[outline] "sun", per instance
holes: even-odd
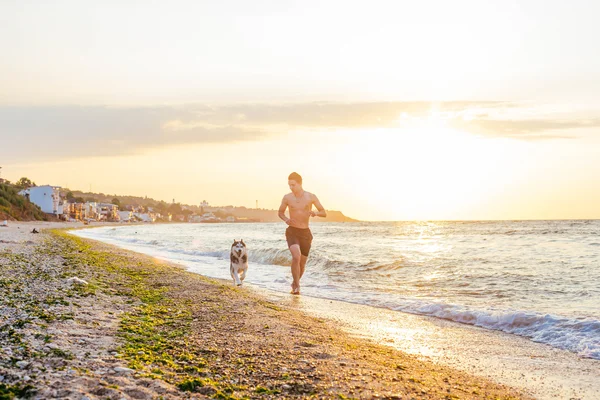
[[[392,219],[414,220],[429,219],[459,219],[475,206],[501,189],[497,184],[514,172],[509,159],[512,145],[505,139],[486,138],[455,130],[447,125],[443,119],[430,117],[410,121],[397,128],[355,132],[345,149],[347,156],[355,161],[348,172],[358,185],[363,200],[375,204]]]

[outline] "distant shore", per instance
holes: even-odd
[[[180,267],[88,240],[79,239],[61,231],[51,232],[51,228],[66,226],[58,223],[19,223],[0,229],[2,304],[6,304],[1,316],[0,373],[4,392],[22,397],[28,393],[41,398],[157,398],[238,398],[246,396],[253,398],[449,398],[528,398],[514,390],[481,378],[419,360],[401,352],[348,336],[325,320],[308,316],[292,308],[282,307],[246,289],[184,271]],[[33,227],[41,234],[31,234]]]

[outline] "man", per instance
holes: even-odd
[[[317,216],[326,217],[326,211],[315,195],[304,190],[302,186],[302,178],[298,173],[294,172],[288,176],[288,184],[292,192],[287,194],[283,198],[279,209],[278,216],[289,226],[286,230],[286,238],[288,246],[292,256],[291,270],[293,281],[291,294],[300,295],[300,278],[303,276],[313,237],[309,228],[309,218]],[[289,208],[289,219],[285,214],[286,208]],[[316,212],[312,210],[313,205],[317,208]]]

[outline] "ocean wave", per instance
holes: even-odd
[[[387,272],[402,269],[402,268],[418,266],[415,262],[410,262],[405,258],[402,257],[392,262],[377,262],[373,261],[363,266],[365,271]]]
[[[329,273],[335,273],[339,271],[345,271],[370,272],[380,274],[385,274],[391,271],[400,269],[409,265],[406,260],[402,258],[390,263],[385,263],[373,261],[367,263],[328,258],[312,253],[310,257],[310,263],[311,269],[323,271]],[[280,247],[276,248],[267,248],[249,249],[248,262],[269,265],[290,266],[292,259],[289,249]],[[216,257],[222,259],[229,259],[229,250],[213,251],[203,251],[171,248],[167,252],[192,256]],[[134,242],[137,244],[147,244],[149,243]]]
[[[249,249],[249,261],[252,262],[268,265],[290,266],[292,259],[291,254],[287,248],[277,247],[279,248],[267,248]],[[357,268],[364,267],[364,264],[357,262],[352,262],[324,257],[311,252],[310,261],[311,268],[324,271],[333,271],[351,268]]]
[[[256,262],[261,264],[274,265],[289,266],[292,260],[290,252],[287,248],[267,248],[261,249],[249,250],[249,261]]]
[[[264,249],[249,250],[249,261],[269,265],[291,266],[292,258],[288,248],[266,248]],[[310,257],[310,265],[313,270],[317,270],[333,272],[350,268],[358,268],[363,266],[363,264],[356,262],[351,262],[342,260],[332,259],[320,256],[313,253]]]
[[[533,312],[519,311],[481,310],[471,310],[461,306],[438,303],[415,303],[394,307],[394,310],[444,319],[526,337],[536,342],[548,344],[554,347],[574,352],[582,356],[600,360],[600,321],[592,318],[587,318],[579,320],[561,317],[548,314],[541,314]]]

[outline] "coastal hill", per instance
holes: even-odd
[[[203,207],[205,212],[215,212],[221,210],[239,219],[242,218],[242,219],[246,218],[250,220],[265,222],[280,222],[281,220],[278,216],[278,211],[269,209],[252,209],[244,207],[238,207],[228,206],[226,207]],[[311,222],[358,222],[358,220],[353,219],[344,215],[341,211],[327,210],[327,218],[315,218],[311,219]]]
[[[200,215],[209,212],[222,216],[230,215],[238,219],[246,219],[250,221],[271,222],[276,222],[280,221],[277,210],[269,209],[255,209],[230,205],[224,206],[209,206],[211,205],[200,206],[174,203],[179,205],[183,210]],[[77,191],[76,190],[62,189],[63,195],[75,198],[80,200],[111,203],[116,199],[121,207],[129,206],[149,208],[150,207],[159,212],[169,212],[172,204],[146,197],[115,195]],[[349,217],[345,215],[340,211],[332,210],[327,210],[327,218],[314,218],[311,222],[358,222],[358,220]]]
[[[19,195],[18,192],[20,189],[10,184],[0,183],[0,220],[9,220],[28,221],[32,220],[47,221],[49,218],[38,206],[32,203],[23,196]]]

